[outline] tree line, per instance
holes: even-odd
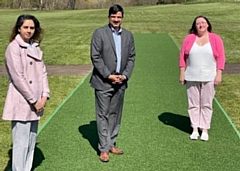
[[[47,10],[71,9],[69,10],[77,9],[92,9],[107,8],[111,5],[117,3],[118,3],[123,6],[134,6],[151,5],[168,4],[185,2],[187,0],[0,0],[0,8],[19,9],[26,9]]]

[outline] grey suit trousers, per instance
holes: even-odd
[[[30,171],[32,167],[35,146],[38,126],[38,121],[29,121],[25,122],[19,121],[12,121],[12,139],[13,143],[12,152],[12,171]]]
[[[98,131],[99,140],[98,147],[101,152],[108,152],[110,148],[114,147],[116,142],[117,137],[119,132],[121,122],[124,97],[125,92],[124,90],[111,88],[112,89],[106,90],[96,90],[95,88],[95,99],[97,127]]]

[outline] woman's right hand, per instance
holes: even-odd
[[[186,84],[185,77],[185,67],[181,67],[180,70],[180,76],[179,80],[180,84],[185,85]]]
[[[40,112],[44,109],[44,105],[39,101],[37,101],[34,106],[34,107],[36,110],[36,112]]]

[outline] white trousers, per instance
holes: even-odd
[[[212,116],[213,109],[212,108],[212,104],[215,93],[215,86],[213,81],[209,82],[199,82],[187,81],[186,84],[187,89],[188,105],[188,111],[191,122],[191,126],[194,128],[210,129],[210,127]]]
[[[38,121],[29,121],[25,122],[21,121],[12,121],[12,141],[13,145],[12,150],[12,171],[31,171],[32,166],[33,162],[34,151],[36,142],[37,131],[38,127]]]

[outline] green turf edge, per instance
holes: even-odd
[[[58,107],[43,124],[39,129],[37,135],[39,135],[44,128],[50,121],[55,115],[58,111],[65,103],[73,94],[84,82],[89,75],[90,73],[86,75],[81,82],[70,94]],[[228,121],[231,125],[234,130],[239,138],[240,140],[240,133],[236,127],[236,126],[232,121],[228,114],[227,113],[221,105],[219,101],[214,97],[214,99],[217,104],[227,119]],[[180,50],[179,46],[177,44],[171,36],[172,35],[170,35],[166,33],[172,40],[179,50]]]
[[[232,126],[239,138],[240,140],[240,133],[237,128],[235,124],[233,123],[231,119],[227,113],[221,105],[219,101],[215,98],[214,99],[215,101],[225,116],[230,124]]]
[[[239,138],[240,140],[240,133],[237,128],[236,126],[231,119],[227,113],[221,105],[219,101],[218,101],[216,97],[214,97],[214,99],[216,103],[223,113],[234,130]],[[177,44],[175,40],[174,42],[174,40],[168,33],[168,35],[172,40],[178,48],[180,51],[180,48]]]
[[[65,100],[64,98],[64,100],[57,108],[49,117],[43,124],[39,129],[37,133],[37,137],[39,135],[44,128],[56,114],[60,109],[66,102],[71,96],[72,98],[72,96],[77,89],[84,83],[86,79],[89,75],[91,73],[87,74],[77,86],[69,95]]]

